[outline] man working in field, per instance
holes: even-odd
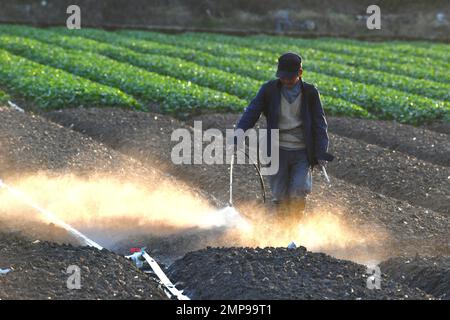
[[[293,216],[298,219],[304,216],[307,195],[312,192],[312,170],[315,165],[325,166],[327,162],[333,160],[333,156],[327,153],[328,145],[327,123],[318,91],[314,86],[302,81],[302,61],[300,56],[294,53],[285,53],[278,60],[278,69],[276,75],[278,79],[269,81],[263,84],[256,96],[245,110],[237,124],[236,129],[246,130],[253,127],[260,117],[261,113],[265,115],[268,129],[279,129],[279,168],[277,173],[269,176],[269,180],[273,196],[273,202],[276,206],[278,218],[285,218]]]

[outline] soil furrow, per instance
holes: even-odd
[[[163,115],[131,112],[123,110],[90,109],[55,112],[46,116],[101,141],[119,151],[136,158],[148,165],[159,167],[191,185],[207,191],[225,204],[228,199],[228,165],[173,165],[170,159],[171,146],[176,142],[169,141],[173,129],[189,127],[184,123]],[[354,226],[377,225],[388,230],[396,245],[388,244],[393,251],[410,252],[419,252],[416,247],[419,243],[428,250],[445,250],[448,238],[449,219],[445,215],[420,206],[413,206],[409,203],[372,191],[368,187],[354,185],[338,178],[333,178],[332,187],[328,187],[321,176],[316,172],[314,178],[315,184],[310,203],[311,210],[332,210],[337,206],[344,206],[347,217]],[[253,199],[261,198],[261,193],[256,174],[251,166],[245,165],[236,167],[235,174],[234,195],[237,205]],[[203,129],[213,127],[222,129],[230,124],[228,120],[212,115],[204,123]],[[346,143],[340,143],[336,147],[346,148]]]
[[[169,269],[169,273],[189,295],[196,299],[393,299],[422,299],[427,297],[418,289],[411,289],[406,285],[401,286],[384,273],[381,278],[381,290],[372,290],[367,287],[367,267],[347,261],[340,261],[321,253],[311,253],[301,247],[296,249],[274,248],[222,248],[203,250],[189,253],[182,259],[175,262]],[[202,287],[198,288],[197,283],[204,283]]]
[[[141,272],[130,262],[123,257],[106,250],[99,251],[93,248],[64,245],[48,242],[32,242],[16,234],[0,232],[0,267],[7,267],[13,269],[6,276],[0,276],[0,299],[36,299],[40,300],[61,299],[132,299],[163,300],[167,299],[163,291],[159,289],[156,280]],[[68,278],[75,272],[68,266],[77,266],[80,271],[80,289],[68,289],[67,283],[74,283]]]
[[[186,186],[195,187],[215,196],[225,204],[228,197],[228,167],[223,165],[175,166],[170,160],[171,141],[169,136],[174,128],[190,127],[184,123],[163,115],[111,109],[86,109],[57,112],[59,120],[73,131],[28,113],[24,114],[0,108],[0,143],[3,151],[0,155],[0,175],[10,177],[27,172],[48,171],[58,174],[71,172],[86,176],[95,171],[105,171],[126,178],[134,178],[155,184],[154,176],[161,172],[174,175],[179,181],[180,189]],[[183,288],[188,288],[193,297],[216,298],[233,295],[233,298],[335,298],[344,299],[367,298],[431,298],[422,291],[397,282],[382,270],[385,289],[378,295],[365,289],[365,267],[346,261],[341,261],[323,254],[307,252],[302,248],[291,251],[280,248],[253,249],[245,248],[215,249],[211,248],[191,253],[172,265],[170,276]],[[449,218],[443,214],[374,192],[367,187],[352,184],[335,177],[330,188],[316,172],[314,190],[307,208],[313,214],[338,214],[353,233],[376,239],[373,243],[350,243],[343,247],[329,245],[313,248],[341,258],[363,261],[367,259],[378,261],[402,254],[449,254]],[[143,279],[143,273],[134,273],[131,263],[112,253],[49,243],[31,244],[30,240],[18,240],[3,231],[0,248],[9,248],[0,254],[9,265],[14,265],[17,269],[2,279],[8,291],[1,297],[12,298],[21,295],[25,298],[68,297],[61,285],[62,275],[55,275],[74,261],[81,264],[87,274],[86,286],[90,289],[70,297],[85,298],[116,298],[112,294],[120,289],[119,298],[157,298],[158,291],[149,278]],[[116,248],[124,253],[132,245],[149,244],[153,255],[170,263],[190,251],[204,248],[207,244],[233,246],[233,239],[222,238],[219,232],[198,233],[193,230],[193,234],[167,235],[161,242],[152,234],[144,233],[119,244]],[[249,166],[237,166],[236,171],[235,195],[238,208],[245,214],[251,214],[247,201],[261,195],[254,170]],[[223,290],[210,291],[216,287],[207,285],[212,277],[218,285],[223,284]],[[199,265],[192,263],[191,257],[200,254]],[[47,274],[48,284],[40,280],[37,274]],[[221,119],[212,117],[220,126],[229,125]],[[305,280],[297,285],[291,283],[297,276]],[[242,260],[242,267],[237,267],[228,263]],[[108,275],[107,282],[105,277],[98,278],[99,274]],[[232,279],[243,279],[240,285]],[[21,257],[22,262],[17,262],[15,257]],[[264,290],[260,285],[270,284]],[[106,270],[104,261],[110,263]],[[189,283],[189,276],[196,284]],[[91,283],[99,283],[97,289]],[[190,272],[192,267],[199,272]]]
[[[330,151],[335,154],[336,158],[329,166],[329,172],[336,177],[361,186],[365,186],[373,191],[396,199],[408,201],[413,205],[448,214],[450,210],[450,168],[423,161],[404,153],[388,149],[356,139],[345,137],[330,133]],[[170,141],[170,135],[174,129],[186,127],[184,123],[163,115],[151,114],[128,113],[121,110],[113,111],[93,111],[80,109],[53,112],[46,114],[49,118],[66,126],[72,126],[76,130],[87,134],[129,155],[141,159],[141,154],[146,152],[147,156],[155,157],[146,151],[145,144],[156,144],[153,140],[157,139],[159,145],[167,147],[165,152],[157,157],[163,160],[154,159],[158,165],[165,166],[170,162],[170,149],[175,143]],[[232,127],[238,116],[233,113],[228,115],[210,115],[200,116],[194,119],[202,120],[203,129],[212,128],[217,128],[221,130]],[[202,173],[203,167],[194,164],[196,174],[208,179],[208,173]],[[189,170],[188,166],[179,166],[174,170],[179,171]],[[248,179],[237,174],[237,184],[240,178]],[[225,184],[220,193],[226,193]],[[225,172],[221,180],[227,179]],[[265,125],[261,119],[261,126]],[[254,173],[249,177],[255,177]]]
[[[411,126],[390,121],[368,120],[338,117],[328,117],[329,131],[342,136],[359,139],[371,144],[375,144],[380,146],[405,153],[416,157],[419,159],[443,166],[450,166],[450,137],[448,134],[440,133],[425,129]]]

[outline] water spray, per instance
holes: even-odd
[[[74,228],[60,219],[54,214],[36,204],[28,197],[20,191],[8,185],[0,178],[0,189],[4,189],[17,198],[40,213],[46,219],[57,226],[62,228],[75,237],[80,241],[80,244],[90,246],[102,251],[103,247],[101,245],[90,239],[79,231]],[[133,261],[137,267],[141,269],[144,261],[148,263],[153,272],[159,279],[164,291],[169,298],[174,298],[180,300],[191,300],[176,288],[153,258],[143,248],[139,251],[130,256],[126,256],[126,258]],[[2,270],[1,271],[6,273],[6,271]]]
[[[219,211],[223,215],[225,220],[225,224],[230,227],[238,227],[243,229],[247,231],[251,229],[251,224],[247,221],[248,219],[244,218],[241,213],[236,210],[233,203],[233,171],[235,159],[235,151],[233,150],[230,163],[229,188],[229,199],[228,206]],[[261,173],[259,161],[255,162],[251,158],[247,153],[248,152],[243,151],[238,148],[237,150],[245,155],[249,161],[253,166],[258,174],[261,188],[263,203],[265,203],[266,199],[266,190],[263,177]]]
[[[104,248],[94,241],[90,239],[74,228],[60,219],[55,215],[51,212],[43,208],[36,204],[24,194],[18,190],[8,185],[0,178],[0,188],[5,188],[7,191],[20,200],[40,213],[44,217],[49,221],[50,221],[57,226],[62,228],[78,239],[82,244],[97,248],[97,249],[101,250]]]

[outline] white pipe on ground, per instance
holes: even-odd
[[[60,219],[49,211],[35,204],[24,194],[18,190],[8,185],[0,178],[0,189],[4,188],[17,198],[36,210],[40,213],[47,219],[56,225],[64,229],[81,241],[83,244],[102,250],[103,247]],[[162,284],[170,294],[174,296],[179,300],[190,300],[187,296],[183,295],[172,283],[154,259],[143,250],[142,255],[149,264],[153,271],[157,276]]]
[[[64,229],[72,235],[79,239],[83,244],[94,247],[100,250],[104,248],[94,241],[90,239],[80,232],[71,226],[60,219],[55,215],[49,211],[37,205],[23,193],[16,189],[7,185],[4,181],[0,179],[0,187],[3,187],[13,195],[37,211],[43,215],[46,219],[50,221],[54,224]]]

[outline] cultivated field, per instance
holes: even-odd
[[[0,178],[23,191],[37,202],[109,249],[102,251],[82,247],[64,231],[39,218],[35,211],[0,189],[0,267],[14,269],[0,279],[0,298],[165,299],[154,277],[141,272],[122,256],[132,247],[146,247],[178,287],[195,299],[360,299],[450,298],[450,260],[450,45],[421,42],[368,42],[340,39],[304,39],[262,36],[235,37],[215,34],[187,33],[173,35],[140,31],[67,30],[62,28],[41,29],[0,24]],[[307,217],[300,226],[274,231],[267,205],[263,207],[258,179],[252,166],[236,166],[234,189],[235,205],[240,213],[255,224],[253,229],[232,228],[220,221],[220,210],[228,203],[228,165],[174,165],[171,160],[171,133],[178,128],[192,129],[195,120],[202,120],[203,129],[216,128],[223,132],[234,125],[263,82],[273,78],[279,54],[293,50],[302,55],[305,80],[318,86],[329,124],[330,151],[337,158],[328,165],[331,185],[315,170]],[[84,290],[66,290],[64,269],[71,264],[81,264],[85,271]],[[382,290],[367,289],[366,265],[379,264],[382,274]],[[23,113],[8,107],[8,100],[27,110]],[[302,248],[286,249],[293,237]]]

